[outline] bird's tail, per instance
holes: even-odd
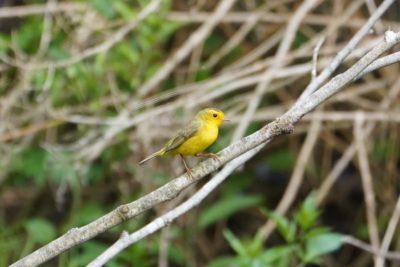
[[[162,149],[150,155],[141,161],[139,162],[139,166],[140,165],[154,158],[155,157],[160,156],[164,154],[165,154],[165,148]]]

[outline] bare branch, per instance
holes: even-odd
[[[388,225],[386,232],[383,239],[382,244],[379,250],[379,254],[376,263],[376,267],[384,267],[384,261],[385,259],[383,255],[387,255],[391,241],[393,237],[398,223],[400,218],[400,196],[397,201],[396,205],[391,218]]]
[[[368,155],[366,147],[365,138],[363,128],[364,118],[363,120],[363,116],[360,112],[357,117],[355,122],[354,133],[357,152],[363,187],[365,204],[366,204],[366,210],[368,226],[368,230],[371,243],[374,248],[378,250],[380,243],[379,232],[377,223],[376,212],[376,207],[375,196],[373,188],[373,183],[368,160]]]
[[[282,215],[286,214],[295,199],[297,195],[304,178],[304,175],[308,161],[312,153],[314,147],[318,139],[321,127],[321,121],[317,119],[312,121],[307,136],[303,145],[301,149],[298,157],[288,185],[283,196],[275,210],[276,213]],[[263,239],[266,240],[275,228],[275,224],[272,220],[268,220],[260,229],[260,233]]]
[[[231,39],[227,42],[217,51],[203,64],[203,68],[206,69],[212,68],[213,66],[217,64],[220,59],[228,53],[243,40],[243,39],[253,28],[257,23],[259,18],[257,15],[253,15],[255,16],[250,16],[246,22],[235,34]]]
[[[317,0],[307,0],[298,8],[293,17],[290,21],[288,25],[285,33],[279,47],[271,67],[266,70],[262,76],[262,80],[258,84],[253,95],[248,104],[245,112],[240,123],[237,127],[233,135],[232,140],[235,141],[242,137],[245,131],[261,100],[261,97],[266,89],[269,85],[272,80],[274,73],[278,72],[284,64],[283,57],[284,59],[285,55],[289,50],[291,46],[298,28],[301,24],[302,20],[310,10],[315,7],[319,1]]]
[[[354,80],[356,80],[369,73],[386,66],[396,63],[400,61],[400,52],[395,52],[395,53],[388,55],[378,59],[372,63],[357,76]]]
[[[321,204],[334,184],[346,167],[350,162],[353,158],[356,152],[356,146],[354,140],[342,155],[342,156],[327,176],[324,182],[321,186],[317,193],[317,203]],[[379,105],[378,109],[382,110],[384,111],[388,109],[393,100],[397,98],[400,93],[400,77],[394,84],[390,90],[388,95],[383,99]],[[363,131],[366,137],[370,135],[373,129],[375,128],[376,124],[375,122],[371,122],[364,127]],[[355,119],[355,116],[352,118]]]
[[[374,255],[382,257],[386,259],[399,260],[400,260],[400,253],[398,252],[388,252],[383,254],[370,245],[349,235],[343,235],[342,241],[345,243],[361,249]]]
[[[5,59],[7,64],[11,64],[23,69],[32,70],[32,69],[61,68],[74,64],[100,53],[104,53],[105,52],[118,43],[128,34],[133,30],[144,20],[151,14],[155,12],[159,9],[162,0],[152,0],[133,20],[119,29],[114,35],[109,37],[106,41],[96,46],[87,49],[82,52],[67,59],[59,61],[53,62],[30,63],[26,64],[10,59],[2,58],[3,62]]]
[[[265,144],[262,144],[257,147],[249,151],[234,159],[230,162],[199,190],[187,200],[175,208],[161,216],[145,226],[138,230],[128,236],[124,236],[111,246],[99,256],[94,261],[87,266],[90,267],[102,266],[113,257],[127,247],[166,226],[176,219],[201,203],[201,201],[205,198],[220,184],[238,167],[242,165],[264,147]]]
[[[321,74],[311,83],[309,84],[300,97],[298,103],[302,103],[300,102],[307,98],[306,97],[319,88],[324,81],[331,75],[349,54],[353,51],[355,47],[361,40],[364,36],[368,34],[371,28],[375,23],[392,4],[393,4],[394,0],[385,0],[368,20],[362,27],[353,37],[348,43],[337,55],[332,61],[328,68],[325,68]]]
[[[86,4],[74,2],[63,2],[53,5],[48,8],[48,5],[39,4],[31,5],[18,6],[8,7],[4,7],[0,8],[0,18],[21,17],[33,15],[41,15],[47,12],[54,14],[64,12],[81,12],[85,11],[89,8]]]
[[[11,266],[35,266],[46,261],[68,249],[93,237],[128,219],[132,218],[158,204],[174,197],[185,188],[202,178],[216,170],[224,164],[240,156],[248,151],[257,151],[258,147],[263,144],[269,142],[275,137],[279,135],[292,132],[293,124],[297,123],[304,115],[315,108],[347,84],[373,61],[386,51],[390,49],[396,44],[400,42],[400,33],[386,32],[383,40],[361,59],[345,72],[335,77],[320,89],[309,96],[308,100],[295,108],[290,110],[280,117],[254,133],[239,140],[218,153],[219,161],[211,159],[203,161],[192,170],[194,178],[190,178],[186,175],[181,176],[171,181],[158,189],[139,199],[128,204],[122,205],[113,211],[83,227],[72,229],[67,233],[15,263]],[[250,152],[246,155],[255,155]]]
[[[317,75],[317,71],[318,55],[321,47],[325,40],[325,39],[323,36],[318,42],[314,49],[313,54],[313,59],[312,57],[313,67],[311,73],[311,82],[312,82],[316,79]]]
[[[234,23],[238,24],[245,23],[249,17],[256,15],[260,13],[260,17],[259,21],[265,23],[271,24],[272,23],[278,24],[287,22],[292,17],[292,13],[286,13],[265,12],[228,12],[220,22],[227,23]],[[167,18],[172,21],[182,22],[187,23],[203,23],[210,17],[210,13],[206,12],[200,12],[196,11],[190,12],[170,11]],[[335,19],[333,16],[327,15],[323,15],[309,14],[304,20],[304,24],[310,25],[325,26]],[[343,26],[345,27],[354,28],[358,28],[362,27],[365,23],[365,21],[361,19],[354,17]],[[384,24],[394,28],[398,27],[399,23],[395,21],[383,21]]]
[[[138,90],[140,96],[144,96],[153,90],[162,80],[166,78],[179,63],[188,56],[191,51],[200,43],[204,41],[205,38],[208,34],[218,23],[235,2],[237,0],[223,0],[218,6],[215,10],[214,14],[188,38],[188,39],[178,50],[173,56],[169,58],[163,66],[159,69],[157,73],[153,76],[142,86]]]

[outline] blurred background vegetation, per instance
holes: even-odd
[[[218,151],[228,145],[244,110],[263,71],[268,68],[275,53],[287,21],[302,2],[298,0],[276,1],[238,0],[220,22],[162,82],[144,94],[141,89],[182,46],[199,26],[209,19],[218,1],[161,1],[157,11],[149,15],[133,29],[118,37],[150,1],[99,0],[81,1],[19,1],[0,1],[0,266],[6,266],[71,229],[88,223],[123,203],[130,202],[152,191],[184,171],[180,161],[173,157],[154,160],[143,166],[138,166],[138,161],[161,146],[176,129],[189,120],[201,108],[210,106],[222,109],[233,121],[223,127],[220,137],[209,151]],[[329,173],[353,141],[354,111],[363,110],[372,116],[386,111],[394,116],[387,120],[372,119],[376,124],[365,142],[376,200],[376,215],[380,236],[384,234],[399,193],[399,97],[395,94],[385,108],[379,105],[392,90],[400,87],[397,64],[371,74],[351,85],[315,112],[320,118],[322,126],[303,173],[288,214],[282,217],[273,211],[285,192],[313,117],[307,117],[297,126],[293,135],[278,138],[233,175],[197,208],[158,233],[147,238],[118,255],[108,266],[372,266],[372,254],[342,243],[339,233],[348,234],[369,243],[363,190],[357,157],[352,158],[323,198],[316,197]],[[264,95],[246,133],[251,133],[289,108],[309,82],[312,51],[321,33],[327,38],[320,53],[319,68],[323,67],[369,18],[370,6],[363,1],[338,0],[324,1],[302,22],[285,65],[299,68],[285,67]],[[115,241],[123,230],[134,231],[194,193],[199,184],[182,193],[179,197],[64,253],[44,266],[84,266]],[[359,46],[362,54],[386,28],[400,30],[400,10],[398,1],[389,9],[370,35]],[[276,221],[278,229],[267,235],[262,230],[268,220]],[[400,250],[400,236],[397,230],[390,250]],[[351,56],[342,66],[343,71],[360,56],[360,52]],[[336,118],[328,111],[338,111]]]

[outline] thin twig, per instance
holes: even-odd
[[[289,50],[291,46],[298,28],[300,27],[302,20],[310,10],[316,6],[319,0],[305,0],[301,5],[296,11],[292,18],[289,22],[285,33],[277,52],[271,67],[264,72],[262,79],[258,84],[252,97],[249,102],[246,110],[239,125],[237,127],[232,137],[232,141],[235,141],[242,137],[245,131],[261,100],[261,97],[266,89],[269,85],[272,80],[274,73],[278,72],[284,64],[283,60],[285,56]]]
[[[197,11],[189,12],[176,11],[172,11],[168,13],[167,18],[171,21],[181,22],[186,23],[204,23],[210,16],[210,12],[201,12]],[[292,13],[289,12],[285,13],[259,12],[261,16],[260,17],[259,21],[265,23],[272,23],[279,24],[287,22],[292,17]],[[257,12],[240,12],[228,12],[220,22],[227,23],[234,23],[238,24],[245,23],[250,16],[254,16]],[[331,15],[324,15],[310,14],[304,19],[304,23],[308,25],[325,26],[329,25],[336,18]],[[354,17],[349,21],[344,24],[344,27],[353,28],[359,28],[365,24],[365,20]],[[389,25],[394,28],[398,28],[399,23],[395,21],[383,21],[384,25]]]
[[[386,231],[383,239],[382,244],[379,250],[379,255],[376,262],[376,266],[374,267],[384,267],[385,259],[382,255],[386,255],[388,252],[390,244],[395,232],[398,223],[400,218],[400,197],[398,197],[396,205]]]
[[[39,63],[37,62],[25,64],[13,60],[5,63],[11,64],[23,69],[31,69],[62,68],[79,62],[100,53],[104,53],[118,43],[123,40],[123,38],[132,31],[144,20],[150,15],[158,10],[161,4],[161,0],[152,0],[148,5],[144,7],[138,15],[130,22],[122,27],[112,36],[108,37],[106,41],[96,46],[91,47],[72,57],[64,60],[52,62],[43,62]]]
[[[267,39],[264,41],[247,55],[228,66],[224,69],[225,72],[234,70],[235,69],[240,69],[247,65],[248,65],[267,52],[277,45],[281,39],[284,31],[283,30],[279,30],[273,34]]]
[[[368,244],[349,235],[343,235],[342,241],[347,244],[361,249],[376,256],[380,256],[386,259],[396,260],[400,260],[400,253],[398,252],[387,252],[383,254],[372,246]]]
[[[168,228],[164,228],[161,232],[159,246],[158,266],[159,267],[168,267],[168,250],[170,243],[170,241],[171,229],[167,227]]]
[[[278,205],[275,209],[275,212],[281,215],[286,214],[296,197],[304,178],[306,167],[319,135],[321,127],[321,121],[317,119],[313,120],[308,130],[307,136],[297,158],[297,160],[288,185]],[[272,220],[268,220],[260,229],[260,233],[263,240],[266,240],[275,228],[275,224]]]
[[[223,0],[217,7],[213,15],[189,37],[187,41],[181,46],[173,56],[171,56],[157,72],[157,73],[150,78],[146,83],[137,90],[140,96],[146,95],[154,89],[161,81],[165,79],[180,62],[185,59],[194,48],[200,43],[204,41],[206,37],[209,33],[218,23],[221,19],[236,1],[237,0]]]
[[[54,9],[55,6],[57,6],[57,0],[49,0],[47,1],[46,10],[43,20],[43,28],[41,37],[39,45],[39,47],[35,56],[35,58],[41,58],[46,52],[50,43],[52,34],[51,35],[52,19],[52,12],[51,14],[50,10]]]
[[[252,150],[245,153],[231,161],[199,190],[187,200],[178,206],[128,236],[122,237],[88,265],[88,267],[95,267],[104,265],[108,261],[127,247],[149,235],[170,224],[174,220],[200,204],[203,199],[204,199],[220,184],[238,167],[242,165],[264,147],[264,143]]]
[[[383,67],[388,66],[392,64],[396,63],[400,61],[400,52],[396,52],[378,59],[375,61],[360,73],[354,80],[356,80],[365,75],[368,73],[372,72]]]
[[[366,0],[366,5],[370,14],[372,15],[376,10],[377,8],[374,0]],[[384,31],[385,27],[382,22],[381,20],[378,20],[374,26],[374,31],[377,33],[382,33]]]
[[[122,110],[119,115],[111,120],[109,124],[117,125],[120,124],[120,126],[115,126],[107,128],[100,138],[97,138],[95,142],[88,146],[79,153],[79,158],[84,158],[89,161],[97,158],[101,152],[114,138],[117,134],[126,129],[135,125],[137,117],[129,121],[129,115],[132,110],[136,110],[141,107],[143,107],[143,101],[134,100],[130,102],[129,108]],[[194,84],[182,87],[181,92],[185,90],[204,92],[200,89],[208,88],[209,89],[217,87],[230,82],[234,82],[235,80],[250,74],[264,69],[269,66],[268,62],[263,62],[255,64],[249,66],[243,70],[239,70],[225,73],[207,82],[200,84]],[[195,106],[195,103],[199,103],[196,98],[192,98],[189,102],[181,98],[168,107],[162,107],[163,112],[170,110],[184,104],[187,107]],[[294,75],[298,73],[310,72],[311,68],[311,63],[308,67],[304,66],[300,66],[296,70],[295,66],[292,70]],[[278,72],[276,77],[283,77],[287,74],[289,75],[291,71],[287,72]],[[161,113],[150,111],[153,115],[157,115]],[[374,42],[374,46],[368,45],[365,48],[373,47],[377,44]],[[166,95],[176,95],[171,92]],[[324,65],[322,59],[319,64]],[[280,73],[284,73],[284,76],[278,75]],[[360,53],[365,54],[364,49]],[[153,103],[155,101],[149,101],[149,104]],[[288,60],[292,60],[296,58],[289,58]],[[336,26],[342,25],[339,22]],[[236,86],[236,88],[241,88],[240,86]],[[243,88],[247,84],[243,84]],[[152,116],[144,116],[149,118]],[[352,53],[353,56],[356,53]],[[348,13],[351,14],[350,10]]]
[[[88,10],[89,6],[83,3],[73,2],[61,2],[56,5],[52,5],[49,9],[47,4],[37,4],[20,6],[4,7],[0,7],[0,19],[2,18],[21,17],[33,15],[41,15],[48,12],[52,14],[60,13],[65,12],[83,12]]]
[[[192,169],[192,177],[183,175],[173,180],[154,191],[133,202],[123,205],[83,227],[73,229],[43,247],[38,249],[12,265],[13,267],[20,266],[36,266],[85,241],[99,234],[124,221],[134,217],[160,203],[174,198],[181,191],[202,178],[216,170],[224,164],[246,153],[246,157],[254,155],[258,150],[261,145],[269,142],[275,137],[283,134],[290,133],[293,129],[293,124],[297,123],[303,116],[325,101],[331,96],[346,85],[367,66],[383,53],[391,48],[396,44],[400,42],[400,33],[386,32],[383,40],[361,59],[345,72],[337,76],[331,80],[319,90],[310,95],[309,101],[290,110],[283,115],[252,134],[245,137],[229,146],[218,153],[219,160],[209,159],[202,162]]]
[[[361,174],[363,188],[366,207],[367,220],[368,224],[368,228],[370,240],[373,247],[378,250],[380,242],[378,226],[377,225],[375,196],[373,187],[373,183],[368,160],[368,156],[363,128],[364,119],[362,114],[360,112],[355,120],[354,133],[356,147],[357,151],[359,166]]]
[[[203,64],[202,68],[207,69],[209,69],[215,66],[220,60],[220,59],[228,53],[243,40],[246,35],[250,32],[257,23],[259,18],[259,16],[255,15],[254,16],[250,16],[248,19],[236,33],[217,51]]]
[[[328,174],[323,183],[317,192],[317,203],[321,204],[325,198],[335,182],[336,182],[340,175],[348,165],[353,158],[356,152],[356,146],[354,140],[342,155],[342,156],[337,162],[329,174]],[[391,88],[389,92],[381,102],[377,108],[384,111],[388,109],[393,100],[397,98],[400,93],[400,77],[394,84]],[[375,122],[371,122],[365,126],[363,130],[366,137],[370,135],[376,124]],[[355,117],[352,118],[355,119]]]
[[[319,88],[324,81],[331,75],[349,54],[353,51],[355,47],[361,40],[364,36],[368,34],[371,28],[375,23],[392,4],[393,4],[394,0],[384,0],[377,10],[370,17],[366,23],[362,27],[353,37],[347,44],[336,56],[332,61],[328,68],[325,68],[321,74],[311,83],[307,87],[303,92],[299,99],[298,103],[301,103],[306,97]]]
[[[325,40],[325,39],[323,36],[318,42],[314,49],[313,54],[312,62],[313,66],[311,73],[311,82],[312,82],[316,79],[317,75],[317,71],[318,55],[321,47]]]
[[[364,69],[380,56],[384,51],[386,51],[396,43],[397,43],[400,36],[391,31],[387,31],[385,34],[385,41],[380,43],[350,68],[345,72],[336,76],[328,83],[323,86],[317,91],[310,95],[311,96],[308,100],[303,102],[301,98],[299,99],[289,113],[294,115],[297,114],[302,115],[296,111],[298,109],[297,105],[301,106],[300,110],[303,110],[305,108],[310,112],[315,106],[315,102],[319,102],[320,98],[324,99],[324,101],[330,97],[338,91],[336,85],[343,86],[350,82],[355,77]],[[333,86],[337,89],[330,90]]]

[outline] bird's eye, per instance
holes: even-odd
[[[215,118],[218,116],[215,112],[213,115],[214,119]]]

